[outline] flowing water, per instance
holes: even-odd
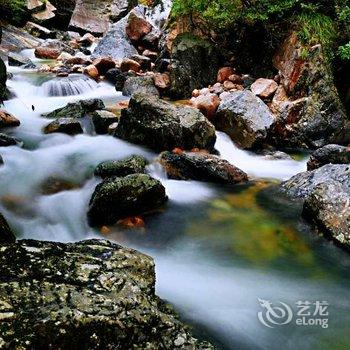
[[[148,171],[163,182],[170,200],[164,212],[146,218],[146,229],[125,230],[119,227],[112,227],[110,233],[105,236],[87,226],[86,217],[88,201],[98,181],[92,174],[94,168],[99,162],[110,159],[121,159],[132,154],[140,154],[152,161],[157,155],[146,149],[109,136],[97,136],[93,134],[89,120],[84,120],[85,134],[72,137],[61,134],[44,135],[41,130],[49,121],[39,115],[76,100],[94,97],[102,98],[109,107],[124,98],[107,83],[98,83],[79,75],[62,78],[12,68],[13,78],[7,82],[15,97],[5,103],[5,108],[21,119],[21,126],[8,131],[23,142],[22,148],[16,146],[0,148],[4,163],[0,168],[0,208],[20,238],[30,238],[68,242],[94,237],[105,237],[149,254],[155,258],[157,273],[157,294],[173,304],[183,319],[193,326],[197,336],[213,341],[220,349],[350,349],[350,284],[349,279],[350,257],[327,241],[314,235],[300,219],[300,205],[287,200],[276,190],[278,182],[306,169],[306,160],[274,160],[238,149],[225,134],[219,133],[216,146],[222,157],[246,171],[252,180],[249,184],[228,187],[190,181],[168,180],[158,165],[150,164]],[[328,301],[328,327],[295,325],[297,301]],[[258,321],[258,312],[263,310],[258,299],[268,300],[278,306],[280,301],[290,305],[295,317],[290,323],[269,328]],[[47,194],[43,188],[50,179],[60,179],[74,185],[56,194]]]

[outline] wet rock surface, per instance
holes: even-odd
[[[165,151],[159,157],[159,162],[164,168],[169,177],[173,179],[186,180],[192,180],[205,181],[224,184],[234,184],[247,181],[248,177],[246,173],[225,160],[223,160],[216,156],[208,154],[196,152],[197,153],[176,153]]]
[[[313,170],[322,166],[326,164],[350,164],[350,148],[340,145],[330,144],[316,150],[312,154],[307,164],[308,170]]]
[[[137,94],[131,98],[128,109],[123,109],[119,123],[114,136],[139,144],[145,145],[156,150],[171,150],[177,147],[184,149],[192,149],[196,147],[203,149],[209,149],[213,148],[216,138],[214,126],[204,117],[202,113],[195,109],[190,107],[178,107],[155,96],[144,94]]]
[[[109,349],[113,348],[124,349],[138,348],[143,349],[175,349],[180,338],[183,349],[213,349],[209,344],[198,342],[178,320],[173,313],[155,294],[155,280],[154,263],[151,258],[134,250],[102,240],[92,240],[69,244],[35,241],[31,240],[2,245],[0,252],[0,306],[1,328],[0,340],[3,347],[27,349],[52,347],[64,349]]]
[[[159,92],[155,86],[153,78],[149,76],[139,76],[135,77],[131,77],[127,78],[124,84],[122,92],[124,96],[132,96],[132,95],[141,93],[145,94],[149,94],[159,96]]]
[[[167,200],[165,189],[159,181],[146,174],[133,174],[125,177],[115,177],[106,179],[96,187],[90,201],[88,213],[88,218],[90,226],[100,226],[104,225],[115,224],[118,220],[133,216],[151,212],[160,209]]]
[[[43,132],[46,134],[55,133],[64,133],[70,135],[74,135],[78,134],[83,133],[82,125],[81,124],[77,119],[73,118],[57,118],[57,119],[53,121],[43,128]]]
[[[268,131],[275,120],[274,117],[266,105],[257,97],[252,92],[246,91],[238,91],[236,92],[232,92],[228,98],[221,102],[218,108],[216,116],[213,120],[214,125],[220,130],[226,132],[241,148],[252,148],[260,146],[266,139],[268,135]]]
[[[108,129],[110,125],[116,122],[118,122],[118,117],[113,113],[108,111],[102,110],[98,110],[94,112],[93,112],[91,116],[92,117],[92,121],[94,125],[96,133],[99,134],[106,134],[108,133]]]
[[[147,160],[140,156],[135,155],[122,160],[112,160],[103,162],[99,164],[96,168],[94,172],[95,176],[98,176],[102,178],[106,178],[116,176],[121,177],[137,173],[144,173],[146,165],[148,164]]]

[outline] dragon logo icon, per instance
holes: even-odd
[[[290,306],[283,302],[279,302],[279,306],[274,306],[270,301],[258,298],[259,303],[264,310],[259,312],[258,313],[258,318],[261,323],[265,326],[269,328],[273,328],[276,326],[285,325],[291,322],[293,316],[293,312]]]

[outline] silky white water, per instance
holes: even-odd
[[[4,163],[0,168],[0,208],[20,237],[60,241],[75,241],[91,237],[100,237],[99,233],[89,228],[85,220],[89,199],[99,180],[93,177],[93,169],[99,162],[110,159],[120,159],[133,154],[144,155],[151,163],[147,171],[164,183],[170,201],[165,211],[146,220],[147,232],[143,234],[112,229],[111,235],[106,237],[148,253],[155,258],[157,273],[157,293],[175,305],[177,310],[201,332],[205,328],[204,338],[208,337],[224,349],[326,349],[328,345],[349,340],[346,331],[350,313],[348,299],[350,287],[344,276],[349,270],[349,258],[336,248],[299,228],[296,216],[293,220],[281,219],[272,212],[265,212],[275,194],[267,192],[268,200],[261,203],[251,194],[254,186],[227,188],[199,182],[168,180],[159,165],[152,162],[157,155],[151,151],[110,136],[97,136],[90,133],[73,137],[61,134],[44,135],[40,130],[50,121],[39,116],[78,99],[103,98],[108,106],[125,98],[109,84],[92,82],[83,77],[67,83],[73,89],[77,81],[82,90],[64,96],[54,96],[46,92],[49,85],[62,95],[60,78],[19,69],[12,69],[13,77],[7,83],[15,97],[5,102],[4,107],[21,120],[21,126],[8,132],[24,142],[23,148],[15,146],[0,148]],[[330,328],[326,330],[313,327],[298,327],[290,325],[271,330],[257,322],[258,298],[294,303],[300,299],[328,300],[330,304]],[[241,150],[224,134],[218,132],[216,147],[222,157],[247,172],[251,179],[285,179],[306,169],[305,161],[287,160],[273,160]],[[78,184],[79,188],[50,195],[41,195],[41,186],[49,177],[66,179]],[[285,212],[292,210],[286,205]]]

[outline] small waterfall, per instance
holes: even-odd
[[[56,78],[48,81],[42,84],[39,88],[39,94],[43,96],[68,96],[77,95],[85,93],[92,91],[97,88],[98,85],[97,82],[84,75],[72,75],[62,78]]]

